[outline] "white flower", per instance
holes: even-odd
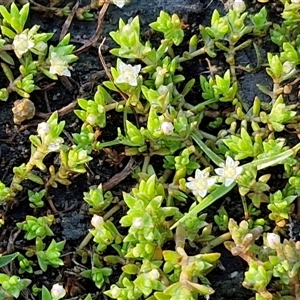
[[[97,215],[93,215],[92,220],[91,218],[91,223],[95,228],[99,228],[104,222],[104,221],[103,217],[101,217]]]
[[[209,172],[205,170],[201,171],[202,170],[197,169],[195,173],[195,178],[191,177],[188,177],[187,180],[191,182],[186,183],[186,185],[192,192],[195,196],[200,196],[204,198],[208,192],[209,189],[214,185],[216,181],[216,177],[210,177],[210,176]]]
[[[162,123],[160,128],[162,132],[166,135],[169,135],[173,133],[174,127],[172,123],[167,121],[166,121],[162,122]]]
[[[132,223],[132,226],[130,227],[135,228],[141,228],[143,224],[143,221],[141,217],[138,217],[134,218],[134,219]]]
[[[14,39],[13,43],[14,51],[17,57],[20,58],[21,58],[23,54],[27,53],[29,50],[35,46],[34,42],[31,40],[30,39],[27,33],[24,32],[20,34],[15,36]]]
[[[280,245],[280,236],[278,234],[272,233],[267,233],[267,235],[265,239],[265,244],[264,242],[265,246],[266,246],[272,249],[276,249],[276,247],[279,243]]]
[[[160,96],[161,95],[166,95],[169,91],[168,87],[164,85],[161,85],[157,90]]]
[[[152,269],[151,271],[147,273],[149,279],[151,280],[155,280],[159,279],[160,275],[159,271],[156,269]]]
[[[141,69],[141,65],[137,65],[133,66],[130,64],[126,64],[119,60],[118,68],[119,74],[119,76],[115,79],[115,83],[126,83],[132,86],[137,86],[138,82],[137,80],[138,76],[139,73]]]
[[[229,156],[228,156],[225,163],[221,163],[220,166],[220,168],[216,168],[215,171],[215,173],[219,175],[224,182],[226,187],[230,186],[237,178],[242,172],[243,168],[242,166],[238,167],[239,163],[240,162],[235,161]]]
[[[62,285],[61,285],[57,283],[53,285],[51,291],[51,295],[54,300],[57,300],[63,298],[66,294],[66,292]]]
[[[48,123],[44,122],[38,124],[37,132],[39,136],[43,136],[48,134],[50,131],[50,127]]]
[[[235,0],[233,4],[233,10],[240,12],[243,12],[246,8],[246,6],[243,0]]]
[[[69,66],[67,61],[62,58],[64,57],[59,56],[56,52],[52,52],[50,56],[50,61],[51,65],[49,71],[52,74],[56,74],[60,76],[66,76],[70,77],[71,75],[71,74],[68,68]]]
[[[117,6],[120,8],[121,8],[126,4],[126,0],[113,0],[112,2]]]

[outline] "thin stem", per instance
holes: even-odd
[[[148,155],[147,154],[144,158],[142,169],[142,173],[147,173],[147,169],[150,162],[150,156]]]
[[[179,62],[184,62],[192,59],[197,56],[204,54],[205,54],[205,47],[203,47],[193,52],[188,54],[188,55],[184,57],[180,57],[179,60]]]
[[[208,100],[198,104],[199,105],[193,106],[195,107],[190,110],[195,113],[196,113],[200,111],[206,107],[207,106],[211,104],[215,103],[219,101],[218,99],[212,99]]]
[[[89,232],[82,241],[79,246],[78,249],[81,250],[88,244],[93,237],[93,235]]]
[[[104,220],[107,220],[109,218],[122,207],[123,204],[124,206],[124,201],[120,201],[120,202],[111,208],[103,217]]]
[[[210,241],[209,241],[208,245],[202,248],[200,252],[201,253],[206,253],[210,252],[210,250],[226,241],[231,239],[231,233],[229,232],[227,232],[217,237]]]
[[[249,218],[249,212],[246,200],[246,197],[245,196],[241,196],[242,203],[245,217],[245,220],[248,220]]]
[[[124,105],[126,104],[126,100],[121,100],[121,101],[113,103],[108,104],[105,106],[105,110],[106,112],[114,109],[119,105]]]
[[[117,139],[111,141],[105,142],[100,144],[101,148],[101,149],[116,145],[120,144],[120,142],[118,138],[115,138]]]

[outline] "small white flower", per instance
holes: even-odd
[[[117,6],[120,8],[121,8],[126,4],[126,0],[113,0],[112,2]]]
[[[279,243],[280,245],[280,236],[278,234],[272,233],[267,233],[267,235],[265,239],[265,244],[264,242],[265,246],[266,246],[272,249],[276,249],[276,247]]]
[[[133,66],[130,64],[126,64],[119,60],[118,70],[119,72],[119,76],[115,79],[115,83],[126,83],[132,86],[137,86],[138,84],[138,76],[141,69],[141,65],[137,65]]]
[[[50,127],[48,123],[44,122],[38,124],[37,132],[39,136],[43,136],[48,134],[50,131]]]
[[[235,0],[233,4],[233,10],[240,12],[243,12],[246,8],[246,6],[243,0]]]
[[[161,95],[166,95],[169,91],[168,87],[164,85],[161,85],[157,90],[160,96]]]
[[[50,63],[51,65],[49,71],[52,74],[56,74],[60,76],[66,76],[70,77],[71,75],[70,70],[67,68],[69,67],[68,62],[63,59],[63,57],[59,56],[56,52],[52,52],[50,56]]]
[[[57,283],[53,285],[51,291],[51,295],[54,300],[57,300],[63,298],[66,294],[66,292],[62,285],[61,285]]]
[[[155,280],[159,279],[160,275],[159,271],[156,269],[155,269],[151,270],[151,271],[147,273],[149,279],[151,280]]]
[[[216,178],[214,177],[210,177],[210,176],[209,172],[205,170],[201,171],[202,170],[197,169],[195,173],[195,178],[191,177],[188,177],[187,180],[191,182],[186,183],[186,185],[192,192],[195,196],[199,196],[203,198],[205,197],[208,192],[208,191],[216,182]]]
[[[103,225],[104,221],[103,217],[101,217],[97,215],[93,215],[92,219],[91,220],[91,224],[96,228],[98,228]]]
[[[17,57],[20,58],[21,58],[23,54],[27,53],[29,50],[35,46],[34,42],[31,40],[30,39],[27,33],[24,32],[20,34],[15,36],[14,38],[13,45],[14,51]]]
[[[132,223],[132,228],[141,228],[143,224],[143,221],[141,217],[138,217],[134,218],[134,219]]]
[[[238,167],[239,163],[238,161],[234,161],[230,156],[228,156],[225,163],[221,163],[220,166],[220,168],[216,168],[215,171],[215,173],[219,175],[221,178],[222,182],[224,181],[226,187],[230,186],[237,178],[242,172],[243,168],[242,166]]]
[[[162,132],[166,135],[169,135],[173,133],[174,127],[172,123],[167,121],[166,121],[162,122],[162,123],[160,128]]]

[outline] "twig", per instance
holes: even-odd
[[[73,8],[72,9],[71,13],[68,16],[63,26],[60,34],[59,41],[60,41],[64,38],[67,33],[76,12],[79,6],[80,1],[77,1]]]
[[[104,18],[106,12],[109,6],[109,3],[107,2],[105,3],[104,3],[100,12],[98,16],[98,22],[97,27],[95,32],[91,38],[85,45],[74,51],[74,55],[78,55],[87,50],[98,40],[100,35]]]
[[[110,179],[102,185],[103,191],[107,191],[111,189],[122,181],[129,175],[131,174],[133,170],[137,168],[141,162],[142,161],[138,162],[132,157],[130,157],[130,159],[127,164],[122,171],[115,175]]]
[[[77,104],[77,100],[74,101],[67,105],[57,111],[59,116],[62,116],[71,112],[75,108]],[[49,118],[52,113],[47,113],[37,112],[36,115],[37,116],[41,118]]]
[[[108,69],[105,61],[101,51],[101,47],[102,47],[105,41],[105,38],[104,38],[101,43],[99,47],[98,48],[98,55],[101,63],[104,69],[107,76],[111,82],[112,83],[113,83],[115,87],[118,91],[124,100],[127,101],[128,99],[128,97],[114,84],[114,80],[109,70]]]

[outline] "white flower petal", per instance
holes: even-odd
[[[227,156],[225,165],[227,166],[225,167],[234,167],[236,162],[229,156]]]
[[[243,167],[241,166],[236,168],[236,172],[237,176],[241,174],[243,170]]]
[[[216,174],[220,176],[224,176],[224,169],[222,168],[216,168],[215,171]]]
[[[113,0],[113,3],[120,8],[123,8],[125,6],[126,2],[126,0]]]
[[[207,190],[197,190],[196,192],[195,190],[195,194],[193,191],[194,195],[198,195],[203,198],[207,195]]]
[[[24,32],[14,37],[13,46],[15,53],[18,58],[21,58],[23,54],[27,53],[29,50],[35,46],[35,43],[31,40],[26,32]]]
[[[190,189],[195,196],[205,197],[207,194],[209,190],[216,182],[217,178],[216,176],[210,177],[210,175],[208,171],[206,171],[207,169],[203,171],[202,171],[198,169],[195,171],[195,178],[190,177],[186,180],[191,181],[186,183],[186,187]]]
[[[186,185],[187,188],[191,190],[194,190],[194,186],[193,182],[187,182]]]
[[[140,65],[136,65],[132,67],[136,75],[137,74],[139,73],[141,69],[141,65],[139,64]]]
[[[130,64],[126,64],[124,63],[120,60],[118,60],[118,68],[119,76],[115,79],[115,83],[126,83],[132,86],[137,86],[138,84],[138,78],[139,72],[141,68],[141,65],[137,65],[133,66]]]
[[[242,172],[243,168],[242,166],[238,167],[239,163],[238,161],[234,161],[229,155],[226,159],[225,165],[224,163],[222,163],[220,164],[220,168],[216,168],[215,171],[216,174],[220,176],[219,181],[224,183],[226,187],[230,186],[233,182],[235,182],[238,177]]]
[[[127,65],[127,63],[126,65],[123,61],[119,60],[118,61],[118,67],[119,71],[123,72],[125,69]]]
[[[212,187],[216,182],[216,180],[217,182],[216,177],[211,177],[207,179],[207,183],[208,187]]]
[[[63,57],[59,56],[56,52],[52,52],[50,56],[50,63],[51,65],[49,71],[52,74],[56,74],[60,76],[66,76],[70,77],[71,75],[71,74],[68,68],[69,67],[67,61],[64,60]]]
[[[234,182],[234,179],[232,178],[225,178],[224,184],[227,188],[228,187]]]
[[[201,179],[202,177],[202,173],[200,169],[197,169],[195,173],[195,179]]]

